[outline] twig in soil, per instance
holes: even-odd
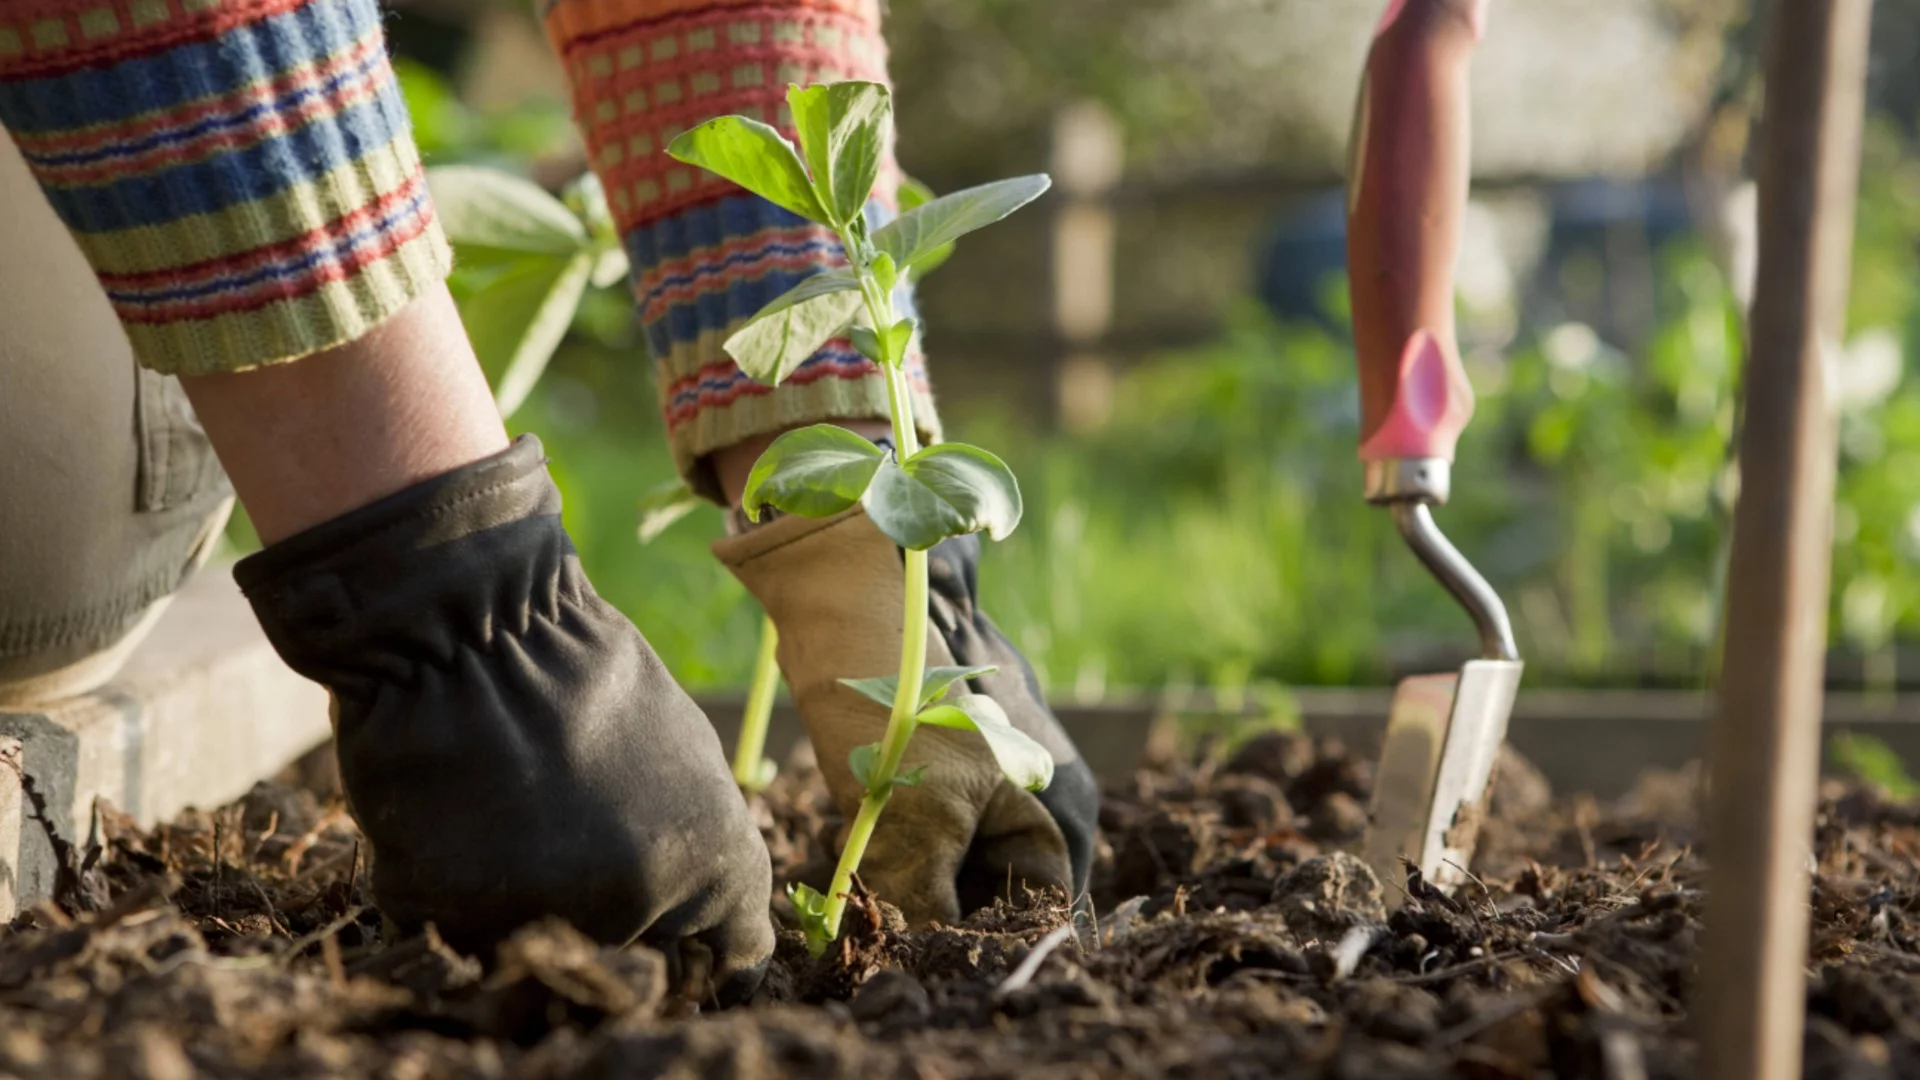
[[[1445,863],[1458,871],[1474,884],[1478,886],[1482,894],[1482,899],[1487,905],[1489,919],[1495,922],[1499,921],[1499,914],[1491,896],[1491,891],[1482,878],[1473,873],[1466,867],[1448,858]],[[1478,917],[1469,903],[1468,908],[1469,913],[1474,915],[1478,923]]]
[[[284,961],[290,962],[315,943],[324,943],[331,940],[347,926],[357,921],[369,909],[367,905],[356,905],[326,925],[292,942],[280,955]]]
[[[992,993],[993,1000],[1002,1000],[1024,988],[1030,983],[1047,957],[1074,932],[1069,923],[1057,927],[1040,940],[1016,968]]]
[[[300,867],[306,853],[317,843],[327,830],[337,823],[345,814],[344,805],[336,805],[324,813],[315,824],[292,843],[283,855],[289,875],[298,876],[300,872]]]
[[[289,938],[293,936],[288,926],[280,917],[274,904],[256,875],[247,872],[247,881],[262,904],[270,924],[275,930]]]
[[[1526,958],[1521,952],[1484,956],[1434,971],[1416,975],[1394,977],[1392,981],[1401,985],[1418,986],[1442,982],[1502,963],[1508,960]]]
[[[270,810],[269,818],[264,831],[260,834],[251,852],[245,855],[244,862],[249,865],[258,860],[260,853],[264,846],[277,832],[279,821],[279,810]]]
[[[1430,1049],[1443,1049],[1465,1041],[1503,1022],[1540,1006],[1554,993],[1560,989],[1559,983],[1525,994],[1516,996],[1435,1034],[1428,1044]]]

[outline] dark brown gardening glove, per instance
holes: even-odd
[[[522,437],[510,449],[297,535],[241,562],[235,571],[273,645],[294,669],[333,691],[339,768],[352,811],[374,848],[373,888],[383,911],[406,929],[432,922],[451,943],[482,948],[534,919],[558,914],[601,941],[620,943],[639,935],[689,972],[710,971],[722,998],[738,998],[755,988],[772,949],[769,858],[708,721],[670,676],[633,624],[595,594],[561,525],[561,501],[536,438]]]
[[[1007,782],[979,733],[922,726],[909,744],[902,769],[927,766],[920,786],[895,788],[860,867],[860,878],[882,899],[897,905],[911,922],[951,921],[1021,887],[1059,886],[1077,899],[1086,887],[1097,823],[1098,793],[1091,772],[1044,703],[1029,666],[975,603],[977,536],[943,542],[928,553],[930,577],[928,666],[998,666],[998,672],[971,681],[965,690],[993,697],[1016,726],[1047,748],[1057,763],[1051,785],[1032,794]],[[904,590],[901,551],[857,509],[826,519],[784,517],[714,545],[716,554],[762,603],[778,629],[780,662],[837,803],[850,820],[864,794],[847,760],[852,749],[883,737],[888,710],[836,681],[898,672]]]

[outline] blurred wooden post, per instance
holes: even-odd
[[[1816,798],[1835,461],[1835,421],[1827,396],[1827,368],[1841,351],[1854,222],[1871,0],[1777,0],[1770,34],[1761,149],[1758,277],[1750,321],[1751,356],[1746,375],[1746,418],[1740,446],[1741,478],[1727,596],[1725,652],[1716,713],[1710,731],[1709,884],[1698,1018],[1703,1074],[1711,1080],[1791,1080],[1801,1073],[1809,889],[1808,860]]]
[[[1099,351],[1113,324],[1115,223],[1108,197],[1119,182],[1123,167],[1122,136],[1117,122],[1102,105],[1085,100],[1064,108],[1055,119],[1052,171],[1064,200],[1053,225],[1053,290],[1055,329],[1068,350],[1055,374],[1056,418],[1067,431],[1088,431],[1103,426],[1111,414],[1114,378],[1110,360]]]

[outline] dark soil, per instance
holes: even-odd
[[[1106,797],[1092,919],[1074,924],[1061,896],[1021,896],[954,927],[906,931],[884,906],[858,908],[847,937],[818,963],[788,933],[758,1002],[718,1013],[675,992],[656,953],[597,947],[561,924],[529,927],[483,964],[427,937],[392,941],[364,888],[365,854],[339,805],[310,783],[263,784],[239,804],[144,832],[103,808],[94,845],[78,844],[66,894],[0,930],[0,1075],[29,1078],[386,1077],[960,1078],[965,1077],[1662,1077],[1691,1075],[1694,1055],[1684,1016],[1694,977],[1702,885],[1690,776],[1650,776],[1620,805],[1551,799],[1523,762],[1505,770],[1474,870],[1483,883],[1448,899],[1418,882],[1379,883],[1348,851],[1363,828],[1370,766],[1336,745],[1265,735],[1231,753],[1147,769]],[[1809,998],[1808,1075],[1825,1078],[1920,1076],[1920,812],[1857,789],[1830,787],[1820,817]],[[816,774],[795,761],[757,807],[781,877],[820,879],[835,821]],[[1010,977],[1044,940],[1055,942],[1029,981]],[[1412,899],[1388,915],[1387,893],[1405,889]]]

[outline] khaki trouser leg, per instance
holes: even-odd
[[[54,699],[90,690],[110,678],[170,597],[211,551],[232,503],[225,479],[177,383],[140,369],[100,286],[77,247],[31,179],[11,139],[0,137],[0,299],[0,707]]]

